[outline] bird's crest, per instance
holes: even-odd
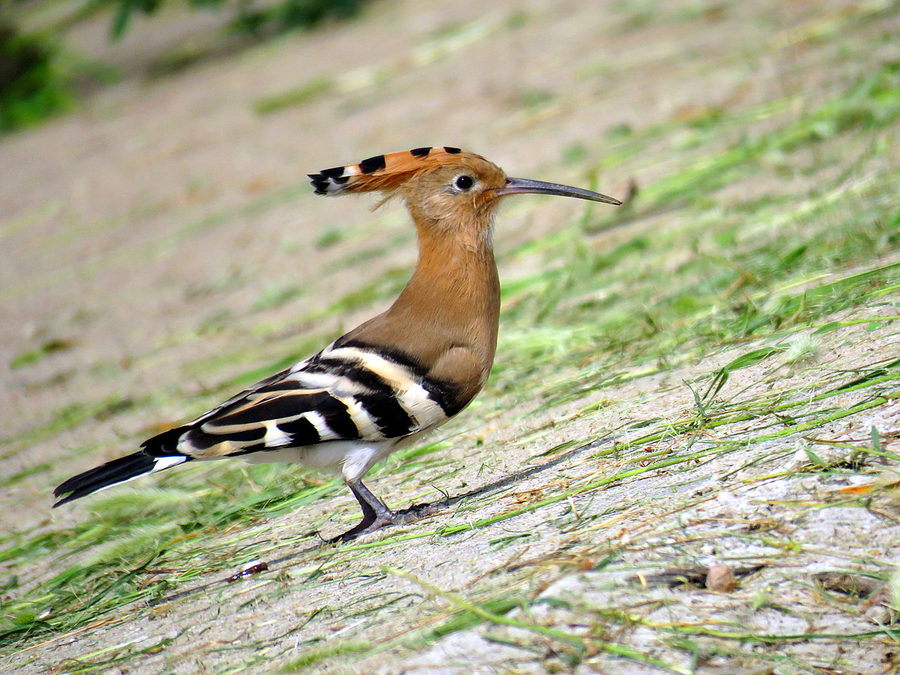
[[[371,157],[356,164],[331,168],[309,176],[317,194],[329,195],[382,190],[394,190],[416,173],[439,166],[450,166],[464,164],[468,158],[476,156],[454,147],[423,147]]]

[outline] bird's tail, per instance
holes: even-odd
[[[187,461],[192,458],[183,455],[155,457],[141,451],[106,463],[68,479],[54,489],[54,496],[68,495],[53,504],[54,508],[100,490],[147,474],[165,469]]]

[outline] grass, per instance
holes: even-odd
[[[99,521],[90,521],[50,538],[46,535],[5,548],[3,560],[22,563],[30,558],[43,558],[48,551],[64,547],[72,553],[92,548],[88,561],[66,571],[42,584],[38,596],[5,605],[7,620],[2,638],[8,641],[73,631],[97,621],[115,609],[139,599],[152,600],[197,577],[190,559],[198,557],[190,548],[196,536],[207,537],[228,531],[230,523],[243,523],[242,531],[257,518],[270,519],[337,490],[336,484],[312,485],[298,492],[290,474],[267,467],[252,467],[251,479],[258,489],[247,498],[235,500],[234,495],[187,484],[183,488],[127,490],[93,502]],[[498,515],[432,531],[414,532],[406,537],[451,536],[467,531],[480,529],[632,478],[671,468],[684,468],[693,462],[743,449],[749,443],[758,443],[822,427],[825,423],[852,415],[867,406],[883,405],[884,397],[872,394],[888,384],[895,391],[900,372],[897,363],[853,379],[842,373],[843,383],[818,396],[819,402],[857,390],[862,395],[860,404],[846,408],[811,411],[810,400],[783,393],[788,402],[762,401],[739,401],[680,420],[676,428],[661,423],[625,445],[614,445],[597,455],[615,456],[633,448],[749,420],[764,422],[756,435],[733,442],[708,444],[704,449],[656,457],[650,454],[640,466],[579,483],[567,491],[508,510]],[[204,567],[223,570],[234,566],[234,559],[222,553],[232,547],[227,539],[201,553]],[[404,538],[390,537],[344,547],[345,554],[381,547],[393,547]],[[162,584],[140,580],[151,566],[172,569]],[[788,427],[765,421],[788,411],[800,413]],[[220,489],[233,483],[239,469],[235,468],[216,477]],[[900,456],[882,451],[877,454],[900,462]],[[484,615],[463,604],[458,606],[483,619]],[[862,446],[856,449],[865,454],[875,449]],[[250,533],[238,531],[237,542]],[[261,551],[244,554],[249,559]],[[104,539],[111,544],[97,547]]]
[[[696,159],[693,165],[642,190],[637,202],[606,221],[594,222],[590,206],[578,226],[540,243],[545,254],[545,270],[505,286],[506,324],[517,328],[503,332],[511,358],[523,352],[530,362],[542,358],[541,344],[552,345],[552,354],[564,353],[588,359],[600,349],[610,352],[641,350],[643,359],[654,359],[674,349],[684,351],[692,340],[707,346],[772,335],[860,303],[860,297],[882,290],[888,294],[897,287],[897,263],[877,264],[883,253],[896,251],[900,236],[896,226],[900,213],[892,203],[892,186],[900,176],[896,167],[855,174],[851,182],[845,173],[814,187],[799,200],[769,199],[726,212],[708,196],[722,185],[756,175],[762,159],[773,150],[794,151],[823,143],[829,134],[874,135],[864,156],[886,159],[887,146],[876,139],[894,136],[890,129],[900,113],[898,64],[891,62],[832,101],[827,102],[800,119],[725,152],[711,152]],[[591,231],[602,231],[692,202],[689,216],[681,216],[681,226],[630,238],[609,251],[591,244]],[[865,264],[869,269],[834,280],[829,270]],[[672,273],[669,262],[673,251],[683,252],[684,262]],[[552,338],[533,340],[550,329]],[[719,123],[727,128],[730,120],[720,116]],[[718,141],[710,130],[710,144]],[[508,366],[519,373],[519,363]]]
[[[254,111],[260,115],[272,114],[286,108],[304,105],[329,94],[334,90],[335,84],[330,78],[320,78],[296,89],[284,92],[261,99],[255,102]]]
[[[671,149],[679,163],[641,187],[634,201],[616,212],[586,207],[580,218],[536,240],[500,252],[502,267],[537,269],[504,280],[502,330],[496,365],[484,399],[431,443],[401,450],[372,472],[372,481],[388,485],[388,502],[437,499],[433,486],[454,491],[448,516],[336,547],[315,547],[314,529],[338,530],[356,516],[340,483],[297,470],[271,466],[190,467],[94,498],[80,523],[0,534],[0,562],[8,572],[1,581],[0,651],[11,656],[138,619],[154,611],[178,613],[207,593],[239,619],[259,606],[305,597],[289,630],[270,636],[250,630],[230,646],[201,642],[200,652],[232,668],[274,666],[291,673],[427,649],[448,635],[477,634],[496,646],[562,669],[623,659],[676,672],[692,672],[700,663],[759,659],[786,673],[826,668],[802,643],[897,645],[896,627],[849,628],[859,604],[820,607],[818,591],[793,579],[780,565],[828,559],[886,580],[897,571],[888,554],[822,540],[814,515],[840,510],[897,523],[889,492],[872,478],[881,466],[896,467],[900,456],[876,426],[856,427],[868,415],[885,417],[897,404],[900,360],[878,351],[832,365],[829,355],[852,343],[895,344],[900,292],[900,212],[895,197],[900,171],[893,152],[900,109],[900,63],[883,62],[827,101],[793,96],[738,110],[715,109],[693,120]],[[663,570],[675,564],[703,565],[713,556],[735,567],[751,561],[764,567],[740,583],[744,596],[622,583],[623,575]],[[645,128],[618,128],[601,167],[587,143],[570,143],[561,153],[562,164],[592,164],[593,171],[640,167],[641,157],[686,125],[675,119]],[[85,425],[162,404],[160,397],[91,400],[89,395],[29,431],[9,452]],[[225,353],[198,362],[194,371],[219,375],[197,409],[315,350],[325,339],[317,333],[282,350],[287,356],[232,376],[221,373],[240,353]],[[77,671],[135,664],[178,645],[174,637],[93,647],[60,667]],[[393,268],[375,282],[338,298],[317,319],[365,309],[397,294],[410,270]],[[479,491],[467,462],[484,462],[489,477],[501,442],[521,452],[519,480]],[[493,23],[478,22],[436,38],[434,49],[455,53],[496,30]],[[290,92],[257,105],[260,114],[331,96],[331,80],[322,90]],[[164,248],[238,217],[224,210],[187,225],[157,246]],[[305,290],[287,284],[268,288],[254,301],[259,314],[296,300]],[[472,572],[438,584],[440,570],[421,563],[445,564],[454,554],[473,557]],[[50,341],[15,357],[11,366],[25,371],[64,347]],[[261,213],[296,196],[293,186],[238,208],[239,215]],[[775,174],[792,185],[745,197],[729,189]],[[816,609],[843,629],[794,630],[792,615],[816,618]],[[535,88],[523,94],[522,107],[543,108],[566,95]],[[750,495],[728,518],[703,509],[734,494]],[[269,560],[270,570],[227,585],[223,579],[256,560]],[[44,464],[11,474],[0,485],[34,479],[49,468]],[[783,631],[752,623],[767,612],[787,618]],[[513,441],[476,429],[513,424],[518,431]],[[636,30],[654,19],[646,2],[631,18]],[[348,267],[384,254],[378,246],[344,261]],[[317,244],[324,249],[343,240],[344,234],[325,233]],[[709,610],[707,618],[688,613],[686,599]],[[310,601],[304,592],[330,590],[330,600]],[[283,523],[303,506],[311,521]],[[653,639],[638,645],[631,638],[638,627]],[[641,406],[667,394],[680,403]],[[784,486],[781,499],[762,490],[770,485]]]

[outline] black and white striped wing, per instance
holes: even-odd
[[[385,355],[373,347],[348,345],[337,342],[316,355],[257,384],[188,424],[166,432],[143,443],[144,451],[156,456],[177,453],[196,459],[207,459],[295,447],[305,447],[324,442],[344,440],[381,441],[400,438],[433,428],[455,412],[448,404],[447,388],[432,382],[412,364],[394,355]]]

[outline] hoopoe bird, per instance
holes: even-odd
[[[419,252],[414,274],[393,304],[385,311],[342,336],[320,352],[249,387],[198,418],[144,441],[139,451],[69,478],[55,489],[56,507],[107,487],[191,461],[243,456],[252,460],[297,462],[341,475],[358,502],[364,518],[357,525],[335,539],[346,540],[399,521],[397,516],[363,484],[362,478],[375,463],[461,412],[485,386],[496,353],[501,290],[493,250],[492,233],[495,210],[503,197],[518,194],[543,194],[565,196],[616,205],[622,203],[612,197],[574,187],[506,176],[503,170],[480,155],[445,146],[420,148],[368,158],[356,164],[328,169],[309,176],[317,194],[332,195],[377,191],[387,199],[395,195],[404,198],[417,231]]]

